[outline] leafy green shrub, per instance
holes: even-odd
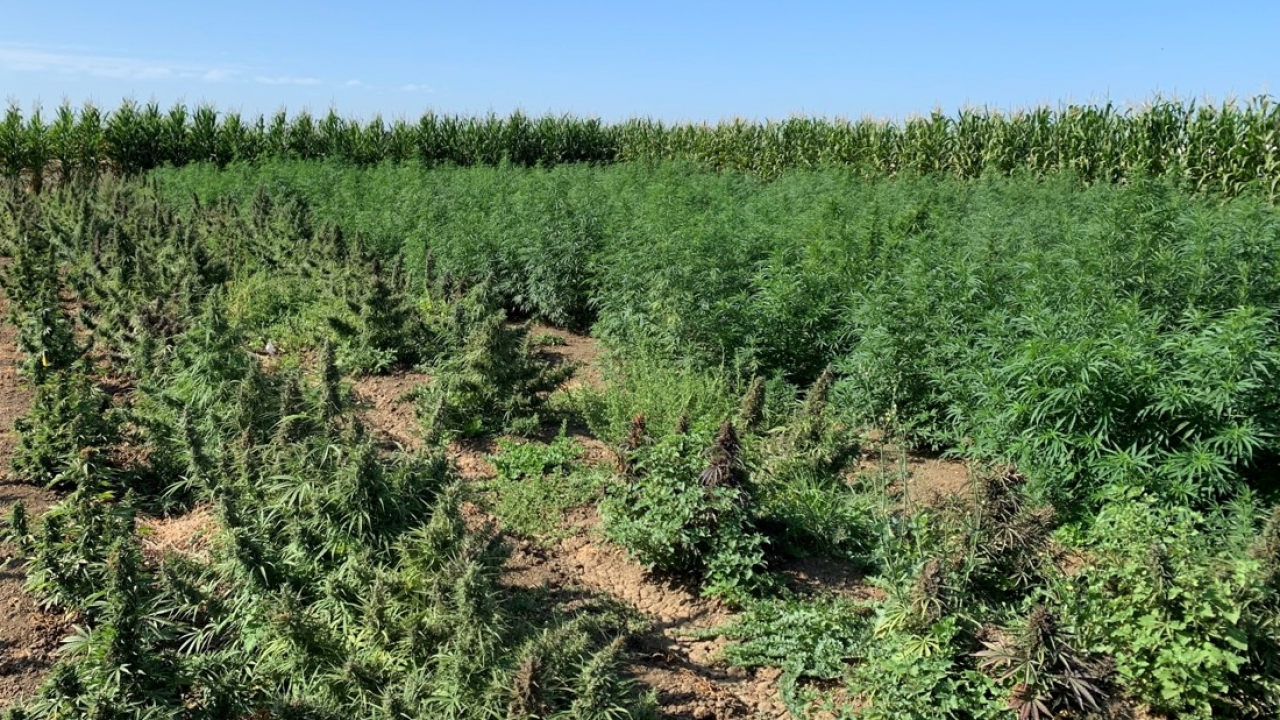
[[[780,541],[780,547],[794,554],[819,553],[863,560],[875,534],[870,501],[851,486],[844,472],[860,450],[860,434],[834,417],[827,398],[836,376],[830,367],[820,375],[801,402],[775,394],[771,402],[766,402],[766,384],[758,378],[748,389],[739,413],[745,425],[766,433],[752,452],[753,478],[758,502],[757,515],[764,530]],[[765,417],[780,424],[762,428]]]
[[[994,682],[971,666],[956,640],[961,632],[954,617],[947,617],[918,634],[909,632],[891,632],[878,635],[875,645],[854,668],[848,681],[849,688],[858,694],[864,706],[855,712],[843,707],[845,716],[875,720],[894,718],[930,718],[943,717],[994,718],[1007,717],[1006,707],[1000,700]]]
[[[783,424],[770,430],[771,437],[762,446],[760,463],[762,472],[785,484],[792,474],[811,474],[830,477],[839,474],[860,452],[860,434],[847,423],[837,418],[829,403],[829,394],[836,375],[829,366],[808,390],[802,403],[795,405]],[[754,402],[749,395],[746,400]]]
[[[566,436],[562,427],[560,434],[547,445],[535,442],[517,443],[504,439],[498,440],[499,450],[491,459],[497,471],[497,476],[486,487],[493,500],[493,511],[506,529],[527,536],[539,538],[553,538],[560,529],[561,516],[565,510],[588,504],[594,500],[601,479],[591,477],[580,464],[583,448],[576,440]]]
[[[237,391],[241,383],[254,377],[254,361],[244,348],[243,337],[229,324],[224,295],[215,291],[194,309],[199,313],[188,320],[188,328],[174,342],[162,368],[141,384],[142,393],[130,409],[130,418],[138,427],[138,433],[150,449],[149,470],[163,478],[175,500],[190,500],[190,490],[208,494],[215,481],[210,470],[225,457],[225,422],[236,415]],[[174,482],[179,477],[185,478],[183,483]]]
[[[605,505],[639,523],[622,542],[655,567],[698,572],[700,550],[689,549],[709,543],[694,523],[700,503],[723,503],[682,489],[694,475],[705,476],[695,452],[698,439],[709,440],[717,422],[721,437],[729,425],[716,420],[734,414],[730,383],[720,374],[673,366],[652,354],[640,354],[621,364],[607,390],[577,389],[576,404],[598,434],[617,442],[622,491]],[[833,378],[829,372],[821,377],[804,402],[797,402],[790,385],[753,379],[736,414],[747,432],[739,439],[734,429],[735,465],[731,474],[742,489],[739,505],[746,510],[731,522],[749,521],[750,532],[779,539],[781,548],[799,554],[816,551],[854,557],[866,549],[873,530],[866,502],[845,484],[841,472],[858,450],[857,434],[834,418],[825,398]],[[646,539],[641,526],[650,520],[666,527]],[[734,540],[751,555],[759,540]],[[708,458],[714,466],[719,451],[711,449]],[[624,511],[626,503],[642,503]]]
[[[1220,315],[1192,312],[1161,333],[1156,320],[1131,313],[1100,339],[1096,328],[1078,329],[1069,340],[1056,338],[1061,328],[1019,345],[1008,361],[994,371],[974,413],[984,424],[974,429],[974,450],[983,455],[1013,457],[1031,475],[1038,491],[1067,507],[1097,495],[1104,488],[1136,488],[1168,496],[1177,502],[1199,504],[1235,493],[1255,471],[1255,459],[1274,453],[1268,428],[1273,421],[1275,399],[1268,379],[1280,366],[1272,338],[1274,321],[1270,312],[1242,306]]]
[[[430,344],[423,319],[409,300],[401,258],[397,257],[397,265],[388,274],[376,258],[371,263],[367,278],[363,279],[353,299],[347,300],[347,308],[354,317],[354,323],[350,323],[331,315],[329,323],[343,342],[344,356],[343,367],[357,371],[379,373],[398,365],[403,366],[416,364],[426,358]]]
[[[598,650],[591,649],[591,633],[601,629],[593,626],[599,621],[587,619],[548,630],[530,639],[519,651],[516,670],[508,681],[506,717],[523,718],[562,717],[574,720],[644,718],[653,715],[653,699],[635,700],[630,683],[618,681],[622,651],[622,641],[619,637]],[[560,682],[547,682],[554,678]]]
[[[605,365],[605,389],[585,385],[572,390],[573,404],[595,436],[615,445],[623,442],[631,432],[632,421],[639,414],[655,432],[664,433],[677,427],[683,421],[697,432],[710,433],[733,412],[734,394],[732,385],[723,373],[709,372],[686,363],[673,362],[646,348],[633,348],[625,360]]]
[[[104,585],[108,572],[108,561],[115,545],[131,536],[134,528],[134,510],[127,505],[114,503],[115,497],[92,482],[83,482],[66,498],[48,510],[41,520],[40,529],[19,545],[19,549],[31,559],[28,573],[28,587],[42,604],[91,612],[95,603],[95,595]]]
[[[709,457],[697,453],[705,435],[670,435],[634,450],[628,464],[630,473],[619,478],[600,507],[606,533],[648,567],[656,571],[691,576],[703,586],[706,593],[739,599],[769,584],[770,578],[763,570],[765,539],[755,527],[751,514],[751,498],[737,434],[731,423],[724,423],[708,449]]]
[[[1118,680],[1133,697],[1159,710],[1190,717],[1210,717],[1230,710],[1253,650],[1266,639],[1251,633],[1261,618],[1254,613],[1274,614],[1275,610],[1258,602],[1266,594],[1258,585],[1261,577],[1255,560],[1230,552],[1204,516],[1184,507],[1162,507],[1137,496],[1129,501],[1110,504],[1101,512],[1090,533],[1095,560],[1069,581],[1070,614],[1085,645],[1115,657]],[[1266,696],[1276,697],[1276,677],[1263,680]]]
[[[184,670],[178,656],[158,650],[173,639],[170,634],[172,628],[157,609],[149,572],[143,567],[136,538],[130,533],[119,537],[111,544],[106,558],[103,584],[89,596],[92,624],[78,627],[64,643],[65,657],[43,697],[37,699],[31,708],[36,716],[145,717],[155,712],[156,707],[177,706],[182,702],[181,686],[171,681]],[[65,692],[78,687],[82,692]]]
[[[840,479],[812,473],[792,473],[785,483],[767,479],[758,480],[758,526],[772,538],[777,549],[796,556],[818,555],[841,558],[860,563],[867,562],[870,548],[877,536],[877,519],[873,511],[873,504],[866,495]]]
[[[715,633],[735,642],[724,649],[724,659],[734,665],[744,667],[777,667],[785,671],[780,681],[783,699],[794,715],[804,716],[804,704],[800,681],[808,679],[833,681],[844,678],[855,660],[864,653],[872,622],[869,607],[863,602],[835,597],[802,598],[801,599],[756,601],[748,603],[742,616],[727,625],[716,628]]]
[[[43,385],[50,375],[67,370],[84,356],[89,348],[81,346],[75,338],[76,324],[62,304],[62,284],[56,250],[48,237],[48,229],[34,223],[17,227],[11,240],[16,245],[13,263],[5,269],[2,283],[10,301],[9,316],[18,329],[17,345],[24,354],[22,373],[36,386]]]
[[[968,545],[966,578],[972,592],[992,600],[1023,596],[1057,575],[1052,536],[1059,520],[1054,506],[1034,503],[1025,493],[1026,478],[1012,468],[1004,467],[979,471],[973,512],[954,524],[962,530],[951,542],[964,542]]]
[[[864,601],[857,606],[860,619],[845,626],[838,654],[843,666],[841,692],[855,699],[843,706],[834,705],[824,693],[794,693],[789,702],[794,708],[801,706],[800,698],[842,717],[1006,717],[1010,706],[1027,713],[1037,711],[1034,692],[1029,696],[1002,672],[984,673],[981,641],[991,623],[1009,624],[1010,612],[1036,598],[1046,582],[1047,530],[1035,521],[1043,513],[1019,496],[1016,476],[990,474],[973,505],[960,499],[939,509],[924,509],[911,515],[894,509],[885,518],[883,507],[867,503],[867,535],[859,539],[875,557],[878,574],[868,581],[885,592],[883,598]],[[764,626],[758,638],[738,635],[745,648],[790,642],[782,625]],[[1068,672],[1036,653],[1035,670],[1045,678],[1066,678],[1064,688],[1072,682]],[[1019,657],[1018,648],[996,641],[1002,653]],[[792,678],[803,675],[776,661]],[[1100,681],[1097,695],[1102,698],[1106,685]],[[819,601],[810,607],[826,608],[830,603]],[[787,614],[806,617],[798,610]]]

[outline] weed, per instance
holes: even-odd
[[[499,440],[499,452],[491,457],[498,474],[487,486],[495,514],[506,530],[544,541],[553,540],[565,532],[562,528],[562,517],[566,510],[590,504],[597,496],[597,491],[603,479],[592,475],[580,463],[583,452],[582,445],[565,435],[563,426],[560,433],[549,445],[531,442],[517,444],[508,440]]]

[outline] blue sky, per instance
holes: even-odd
[[[26,107],[92,100],[109,109],[126,97],[163,104],[207,102],[248,113],[337,109],[345,115],[417,118],[426,109],[449,113],[567,112],[616,120],[638,115],[673,120],[765,119],[798,115],[900,118],[940,107],[949,112],[964,106],[1015,108],[1072,101],[1140,102],[1158,94],[1197,99],[1280,95],[1280,0],[1241,2],[967,2],[723,2],[652,0],[645,2],[319,2],[219,0],[215,2],[9,2],[0,3],[0,93]]]

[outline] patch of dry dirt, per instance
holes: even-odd
[[[49,669],[56,661],[61,639],[68,634],[70,621],[60,614],[43,612],[24,588],[25,574],[21,566],[11,566],[0,572],[0,611],[3,615],[3,621],[0,625],[0,710],[16,700],[30,696],[38,689]]]
[[[882,597],[883,592],[864,583],[864,574],[850,563],[838,559],[823,557],[805,557],[801,558],[787,558],[772,562],[772,569],[781,575],[791,589],[806,595],[824,594],[866,599]]]
[[[888,478],[890,491],[902,495],[905,501],[914,504],[936,506],[952,498],[973,496],[973,487],[969,467],[966,461],[913,451],[906,451],[887,445],[867,449],[856,471],[863,476],[878,475]]]
[[[564,343],[560,345],[548,345],[541,347],[541,351],[551,359],[553,365],[573,364],[577,366],[574,376],[565,384],[566,389],[581,386],[602,387],[604,383],[600,365],[602,349],[597,339],[536,323],[531,329],[531,337],[550,336],[557,338]]]
[[[390,445],[398,445],[410,449],[417,449],[423,446],[413,402],[408,396],[417,386],[429,383],[429,376],[421,373],[403,373],[384,376],[366,376],[358,379],[355,384],[355,394],[361,417],[371,431]]]
[[[727,624],[735,615],[716,600],[701,597],[682,585],[652,577],[639,563],[629,558],[622,549],[596,538],[591,531],[598,521],[592,509],[584,508],[570,515],[575,534],[548,548],[524,540],[513,540],[514,547],[503,581],[514,587],[576,589],[612,598],[634,609],[651,621],[651,628],[633,641],[639,659],[629,668],[640,683],[656,690],[663,717],[725,720],[743,718],[789,718],[780,700],[776,683],[780,673],[767,669],[752,671],[729,667],[717,659],[726,642],[721,638],[696,638],[692,634]]]

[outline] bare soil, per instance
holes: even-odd
[[[889,491],[898,495],[902,502],[909,505],[935,506],[952,498],[973,496],[973,485],[968,464],[962,460],[902,449],[890,444],[881,443],[873,439],[855,471],[863,477],[879,477],[887,482]]]
[[[403,373],[389,376],[368,376],[360,378],[355,384],[355,397],[362,419],[373,433],[387,445],[393,447],[398,446],[408,449],[419,449],[422,445],[418,423],[410,394],[420,385],[429,383],[429,376],[419,373]]]
[[[698,632],[711,630],[732,620],[735,614],[715,600],[701,597],[683,585],[653,577],[620,548],[597,537],[598,518],[592,508],[582,508],[568,519],[575,533],[550,547],[515,538],[504,581],[514,587],[582,590],[589,594],[608,597],[635,610],[651,622],[650,629],[634,640],[638,658],[629,669],[639,682],[656,690],[663,717],[726,720],[732,718],[789,718],[779,699],[775,682],[778,674],[772,670],[748,671],[718,662],[724,639],[695,637]]]
[[[594,338],[539,324],[531,328],[530,337],[549,336],[557,338],[564,344],[543,346],[540,350],[552,360],[553,365],[572,364],[578,367],[574,375],[566,384],[566,389],[581,386],[603,387],[604,383],[601,367],[601,346]]]

